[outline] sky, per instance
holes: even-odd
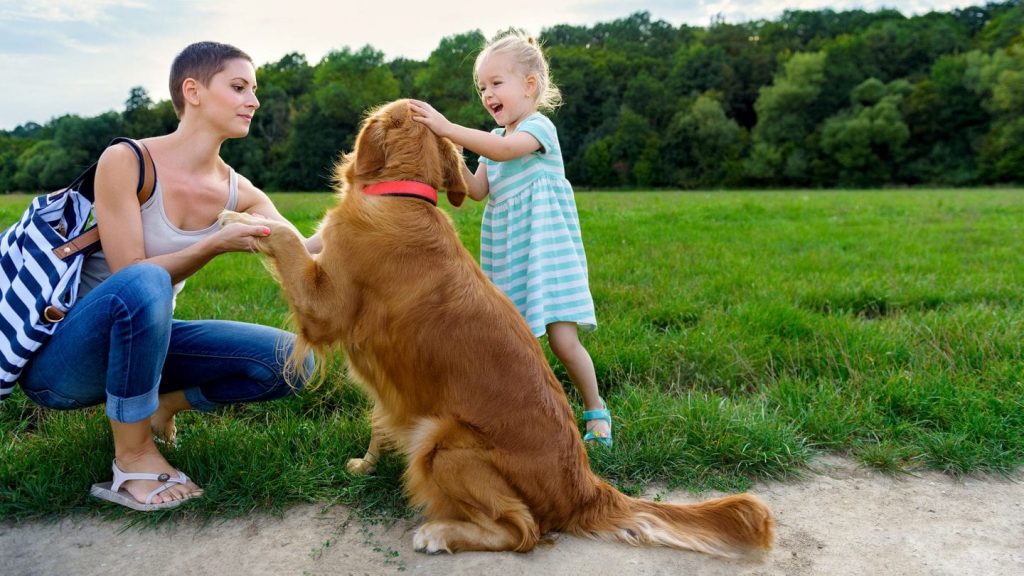
[[[132,87],[143,86],[154,101],[169,99],[167,84],[170,64],[179,51],[191,42],[211,40],[233,44],[250,54],[257,66],[276,61],[288,53],[299,52],[313,65],[329,52],[347,47],[356,50],[368,44],[383,53],[387,61],[400,57],[424,61],[443,38],[476,30],[488,37],[511,25],[539,35],[545,28],[560,24],[593,26],[646,10],[653,20],[662,20],[673,25],[707,26],[715,16],[731,23],[776,18],[786,9],[862,9],[870,11],[896,7],[908,16],[984,4],[985,0],[509,0],[498,2],[443,0],[0,0],[0,130],[10,130],[29,121],[42,124],[67,113],[90,117],[112,110],[122,111]]]

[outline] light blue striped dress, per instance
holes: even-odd
[[[572,187],[566,178],[556,130],[551,121],[539,112],[526,117],[515,130],[529,133],[539,141],[542,149],[511,161],[497,162],[481,156],[480,161],[486,165],[489,185],[489,200],[484,212],[481,233],[481,269],[514,303],[526,320],[533,334],[538,337],[546,333],[546,324],[560,321],[575,322],[584,330],[596,329],[596,319],[593,299],[589,289],[587,264]],[[497,128],[494,133],[504,136],[505,128]]]

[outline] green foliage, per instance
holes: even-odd
[[[907,17],[897,10],[787,10],[774,21],[727,22],[718,17],[704,27],[673,26],[642,11],[591,26],[557,25],[539,32],[554,82],[564,94],[564,104],[551,115],[558,130],[568,179],[578,187],[869,186],[932,184],[973,185],[1022,181],[1020,113],[1024,8],[1019,0],[1012,0]],[[473,87],[472,68],[485,39],[479,29],[443,38],[424,62],[401,58],[389,62],[371,46],[338,49],[314,64],[296,52],[258,67],[261,107],[253,120],[250,137],[224,144],[224,159],[262,188],[270,190],[319,190],[327,186],[339,155],[350,150],[365,110],[400,96],[427,100],[454,122],[486,131],[494,128]],[[42,126],[30,123],[0,134],[0,193],[43,190],[63,185],[67,177],[96,158],[103,144],[115,135],[144,137],[173,131],[177,121],[168,100],[156,101],[138,86],[129,92],[123,112],[92,119],[62,116]],[[903,85],[898,99],[882,88]],[[475,168],[476,154],[467,150],[468,166]],[[701,97],[712,98],[722,110],[715,109]]]
[[[787,61],[783,70],[775,79],[773,85],[761,89],[760,95],[755,106],[759,121],[752,134],[755,152],[747,166],[751,177],[760,180],[797,184],[810,182],[809,164],[803,159],[808,151],[814,153],[817,103],[826,81],[825,73],[826,53],[798,53]]]
[[[696,99],[687,112],[679,112],[674,119],[663,143],[662,160],[666,168],[672,171],[669,183],[682,188],[714,187],[742,181],[741,167],[739,161],[745,139],[745,132],[735,121],[727,116],[720,102],[712,95],[702,95]]]
[[[443,38],[438,47],[429,56],[425,66],[416,73],[414,84],[414,93],[417,98],[428,101],[439,110],[443,110],[449,120],[459,124],[479,129],[489,130],[489,116],[480,103],[473,78],[475,60],[486,39],[478,30],[469,33]]]
[[[896,165],[904,156],[903,145],[909,138],[910,131],[901,114],[903,95],[910,88],[905,81],[897,81],[887,86],[871,77],[852,91],[853,107],[827,119],[822,129],[821,143],[823,151],[834,159],[841,167],[839,184],[855,186],[890,180]]]

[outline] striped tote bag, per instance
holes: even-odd
[[[22,370],[32,355],[53,332],[77,298],[82,265],[86,256],[99,248],[99,234],[92,222],[93,184],[97,164],[93,164],[66,189],[34,198],[18,222],[8,228],[0,238],[0,401],[9,396]],[[123,141],[132,146],[140,160],[139,195],[148,186],[145,196],[151,193],[155,176],[137,143],[126,138],[115,138],[111,145]]]

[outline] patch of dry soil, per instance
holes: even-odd
[[[1024,476],[954,479],[937,473],[892,477],[865,470],[846,460],[829,456],[818,461],[806,479],[756,485],[753,491],[770,505],[777,516],[777,547],[758,559],[727,560],[667,549],[636,549],[625,545],[558,536],[552,544],[527,553],[469,553],[429,556],[412,551],[413,522],[401,522],[386,528],[353,520],[345,508],[294,507],[283,518],[261,515],[200,527],[182,521],[155,529],[124,528],[118,523],[93,519],[65,519],[56,523],[0,523],[0,573],[10,576],[73,574],[82,575],[340,575],[415,574],[446,576],[490,574],[571,575],[707,575],[999,575],[1024,574]],[[664,501],[688,502],[698,499],[682,491],[661,494]]]

